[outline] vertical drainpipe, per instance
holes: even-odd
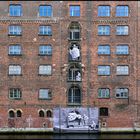
[[[87,60],[87,104],[88,118],[89,118],[88,121],[88,126],[90,122],[89,123],[90,119],[90,111],[89,113],[90,109],[89,111],[90,103],[90,81],[91,67],[91,60],[90,47],[91,43],[90,45],[91,33],[91,22],[90,22],[92,18],[91,10],[92,6],[92,1],[87,1],[87,9],[86,7],[87,11],[87,16],[86,21],[87,29],[86,27],[87,31],[87,35],[86,33],[87,37],[86,35],[87,45],[87,56],[86,54]],[[88,127],[88,132],[90,132],[89,128]]]
[[[62,31],[61,26],[61,11],[62,13],[61,9],[61,5],[63,1],[59,1],[59,9],[60,7],[59,12],[59,34],[60,40],[59,38],[60,42],[59,40],[60,45],[59,43],[60,47],[60,61],[59,59],[60,63],[60,72],[59,79],[60,89],[62,89],[62,44],[61,40],[62,42],[61,37],[61,29]],[[61,133],[61,103],[62,99],[61,101],[61,95],[59,97],[59,103],[60,101],[59,106],[59,133]],[[63,94],[64,93],[62,93],[59,94]],[[59,91],[61,92],[61,90]]]

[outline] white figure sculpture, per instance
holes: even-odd
[[[78,48],[79,47],[74,44],[72,49],[70,49],[70,54],[72,58],[72,60],[76,60],[79,56],[80,58],[80,52]]]
[[[76,76],[76,81],[81,81],[81,73],[79,71]]]

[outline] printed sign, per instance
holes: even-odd
[[[98,131],[98,124],[99,112],[98,108],[94,107],[96,108],[54,108],[54,126],[54,131],[65,132],[69,132],[86,131]]]

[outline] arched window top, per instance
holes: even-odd
[[[39,113],[39,117],[45,117],[45,115],[44,110],[40,110]]]
[[[9,116],[10,118],[14,118],[15,117],[15,113],[14,110],[10,109],[12,110],[9,110]]]
[[[17,110],[16,114],[17,112],[17,117],[22,117],[22,111],[21,110]]]
[[[52,116],[52,111],[51,110],[47,110],[46,115],[47,113],[47,117],[51,118]]]
[[[70,30],[80,30],[81,27],[79,23],[77,22],[72,22],[69,27]]]

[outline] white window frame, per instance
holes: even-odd
[[[9,98],[12,99],[21,99],[21,95],[22,97],[21,93],[22,94],[20,89],[18,88],[12,88],[10,89],[9,90]],[[12,92],[13,93],[11,93],[11,92]],[[12,94],[12,97],[11,95]]]
[[[9,15],[12,16],[22,16],[22,5],[18,4],[10,4],[9,7]],[[15,13],[16,10],[16,15]],[[12,7],[11,8],[11,6],[12,6]],[[17,10],[17,8],[18,8],[18,9]]]
[[[110,89],[108,88],[99,88],[98,91],[98,98],[110,98]]]
[[[39,54],[42,55],[52,55],[52,46],[50,45],[40,45],[39,48]]]
[[[43,88],[41,89],[39,89],[39,99],[52,99],[52,94],[50,90],[51,89]]]
[[[46,35],[51,36],[52,34],[52,26],[48,25],[40,25],[39,28],[39,34],[42,35]]]
[[[39,75],[52,75],[52,66],[50,65],[40,65],[39,68]]]
[[[9,25],[9,35],[21,35],[22,31],[21,26],[19,25]]]
[[[129,96],[129,89],[127,88],[116,88],[115,95],[116,98],[128,98]]]
[[[110,15],[110,6],[108,5],[99,5],[98,8],[98,16],[101,17],[109,17]]]
[[[116,48],[116,54],[119,55],[128,55],[129,53],[129,46],[127,45],[117,45]]]
[[[19,65],[9,65],[9,75],[21,75],[21,66]]]
[[[110,74],[110,66],[108,65],[99,65],[98,68],[98,75],[101,76],[109,76]]]
[[[110,31],[111,29],[109,25],[98,25],[98,35],[99,35],[103,36],[101,35],[108,35],[106,36],[110,35]]]
[[[129,15],[129,6],[127,5],[120,5],[116,6],[116,16],[119,17],[128,17]],[[124,9],[123,10],[123,8],[124,8]],[[128,8],[128,9],[127,10],[127,8]]]
[[[129,75],[129,66],[125,65],[119,66],[121,65],[117,66],[116,70],[116,74],[119,75]]]
[[[8,54],[11,55],[21,55],[21,46],[19,45],[9,45],[9,49]]]
[[[111,51],[110,53],[110,46],[108,45],[98,45],[98,55],[110,55]]]
[[[116,28],[116,35],[129,35],[129,26],[127,25],[118,25]]]

